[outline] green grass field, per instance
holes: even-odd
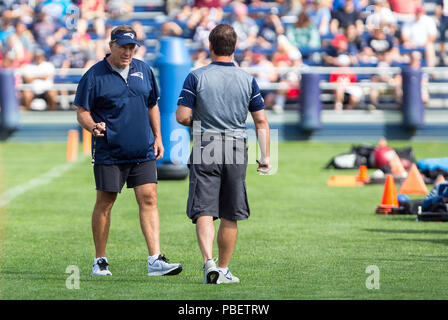
[[[271,176],[258,176],[255,165],[248,166],[247,181],[251,218],[239,224],[239,239],[231,264],[231,271],[242,280],[238,285],[202,286],[202,259],[197,245],[194,226],[185,215],[188,181],[160,181],[158,186],[162,250],[172,262],[182,262],[184,269],[180,275],[173,277],[147,277],[146,272],[147,250],[139,227],[138,212],[133,191],[125,189],[119,197],[112,212],[112,221],[108,247],[108,256],[113,277],[93,278],[90,274],[94,252],[90,221],[95,194],[92,168],[89,159],[85,158],[59,177],[48,183],[25,192],[0,210],[0,299],[252,299],[448,299],[448,276],[447,267],[448,224],[435,222],[416,222],[415,216],[381,216],[374,213],[375,207],[381,202],[383,185],[352,188],[330,188],[325,185],[330,174],[357,174],[355,170],[341,171],[321,169],[332,156],[349,150],[349,143],[285,142],[279,144],[278,172]],[[26,183],[65,161],[65,145],[61,143],[27,144],[2,143],[0,147],[3,191]],[[447,143],[392,142],[391,147],[411,145],[417,158],[447,156]],[[365,285],[367,277],[366,268],[374,264],[380,269],[380,289],[368,290]],[[80,268],[80,289],[66,289],[67,269],[70,264]]]

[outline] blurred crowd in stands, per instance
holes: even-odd
[[[284,83],[286,89],[263,90],[266,105],[281,113],[287,99],[295,99],[300,93],[298,84],[300,75],[296,70],[280,74],[275,67],[317,66],[342,67],[329,74],[328,82],[338,84],[334,92],[334,109],[338,110],[355,108],[359,103],[363,95],[362,87],[356,85],[359,76],[345,67],[363,66],[382,67],[387,71],[387,67],[410,65],[416,68],[423,66],[433,67],[437,64],[435,45],[438,35],[438,27],[443,34],[448,27],[448,8],[444,7],[443,1],[438,2],[435,16],[427,16],[421,0],[299,0],[295,1],[279,0],[269,3],[260,0],[223,2],[218,0],[186,1],[171,1],[178,4],[170,11],[171,21],[164,24],[163,33],[192,39],[200,47],[196,55],[195,68],[207,64],[208,34],[213,27],[222,22],[232,24],[238,35],[238,49],[234,58],[241,67],[254,67],[256,77],[261,86],[268,88],[270,83]],[[369,77],[371,82],[386,82],[390,85],[397,103],[401,102],[401,75],[383,72]],[[372,87],[369,91],[369,109],[376,109],[379,103],[379,96],[387,90]],[[439,65],[444,65],[445,50],[442,45]],[[423,89],[422,96],[425,103],[429,99],[427,90]],[[425,74],[424,81],[429,80]],[[442,42],[445,36],[440,35]]]
[[[445,64],[445,33],[448,27],[448,2],[441,0],[433,0],[436,4],[435,15],[427,15],[422,0],[233,0],[165,0],[161,14],[150,19],[160,22],[151,36],[178,36],[187,39],[194,63],[194,69],[210,63],[208,48],[208,34],[218,23],[227,23],[233,26],[239,36],[235,60],[240,67],[253,67],[253,72],[263,92],[266,105],[276,111],[281,113],[287,100],[297,99],[300,94],[300,74],[295,66],[318,66],[341,67],[327,76],[329,82],[339,84],[335,90],[334,108],[338,110],[355,108],[363,97],[363,90],[357,84],[361,77],[346,68],[355,66],[388,67],[408,65],[417,68],[424,66],[432,67]],[[149,39],[142,22],[131,17],[137,2],[132,0],[0,0],[0,67],[22,69],[21,75],[15,80],[19,83],[31,84],[27,90],[23,90],[22,105],[29,111],[34,97],[46,98],[49,110],[69,108],[67,101],[56,101],[57,97],[67,95],[64,91],[56,92],[53,88],[54,68],[87,68],[107,54],[110,32],[117,21],[132,24],[140,41]],[[384,82],[391,85],[397,104],[401,97],[400,75],[385,71],[368,77],[371,82]],[[373,88],[369,93],[369,108],[376,109],[382,90]],[[136,58],[148,61],[147,48],[141,45],[136,53]],[[440,38],[440,54],[436,56],[436,43]],[[429,100],[427,92],[423,92],[424,101]],[[277,67],[289,67],[280,72]],[[151,0],[146,7],[151,10]]]

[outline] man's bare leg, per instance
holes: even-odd
[[[182,271],[182,266],[178,263],[168,263],[168,260],[161,254],[160,245],[160,225],[159,214],[157,204],[157,183],[148,183],[134,188],[137,202],[139,206],[140,222],[141,228],[147,244],[148,252],[148,276],[176,275]]]
[[[31,103],[34,97],[34,95],[32,91],[28,90],[24,90],[22,93],[23,100],[23,104],[26,110],[29,111],[31,110]]]
[[[213,221],[213,217],[209,216],[202,216],[197,219],[196,224],[196,230],[198,241],[199,246],[203,257],[204,265],[208,259],[212,259],[213,250],[213,246],[215,235],[215,229]]]
[[[159,214],[157,204],[157,183],[149,183],[147,184],[141,185],[134,188],[136,199],[139,206],[140,223],[142,232],[145,238],[148,249],[149,257],[161,253],[160,248],[160,225]]]
[[[117,193],[100,191],[101,190],[97,190],[97,197],[92,216],[92,230],[96,253],[96,258],[106,256],[106,246],[109,233],[110,225],[110,213],[117,196]]]
[[[218,266],[221,268],[227,268],[234,251],[236,245],[238,229],[237,228],[237,221],[228,220],[228,219],[221,218],[220,226],[218,232],[218,241],[219,255]]]

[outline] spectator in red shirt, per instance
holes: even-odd
[[[211,8],[220,8],[222,7],[221,0],[195,0],[194,5],[194,7],[200,8],[204,7]]]
[[[342,111],[345,103],[346,109],[354,109],[359,103],[363,95],[362,90],[360,86],[354,85],[357,81],[357,77],[355,73],[347,68],[350,64],[350,58],[346,55],[340,55],[338,58],[338,65],[345,68],[335,71],[330,74],[329,81],[331,83],[336,83],[337,85],[334,91],[335,96],[335,100],[334,109],[338,112]]]
[[[356,48],[349,47],[349,43],[346,35],[341,33],[336,35],[331,42],[331,46],[326,54],[324,53],[323,59],[326,64],[330,66],[339,66],[339,62],[338,57],[343,54],[348,56],[350,59],[350,64],[357,64],[357,53]]]
[[[221,20],[223,15],[222,2],[221,0],[195,0],[193,9],[199,8],[197,9],[205,8],[210,10],[212,11],[207,14],[213,15],[220,18],[217,20]],[[210,17],[212,21],[214,18]]]
[[[422,4],[422,0],[389,0],[389,2],[391,9],[394,13],[396,13],[397,20],[402,22],[409,21],[413,20],[414,18],[415,11],[417,7],[418,6]]]
[[[13,58],[13,66],[17,68],[30,63],[32,58],[32,53],[27,50],[26,49],[20,39],[16,34],[11,34],[7,40],[3,51],[9,55],[7,56]]]
[[[105,22],[106,18],[105,9],[105,0],[82,0],[80,5],[81,11],[81,16],[88,21],[92,21],[96,34],[101,37],[105,35]]]

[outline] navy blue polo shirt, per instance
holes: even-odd
[[[127,83],[118,72],[114,71],[106,59],[108,54],[104,59],[93,66],[84,74],[78,85],[74,104],[89,110],[94,122],[106,122],[106,131],[104,137],[96,137],[96,142],[92,144],[92,153],[94,157],[95,164],[113,164],[142,162],[156,159],[153,148],[154,136],[150,126],[148,110],[156,105],[159,97],[158,87],[152,70],[145,62],[135,59],[131,61]]]

